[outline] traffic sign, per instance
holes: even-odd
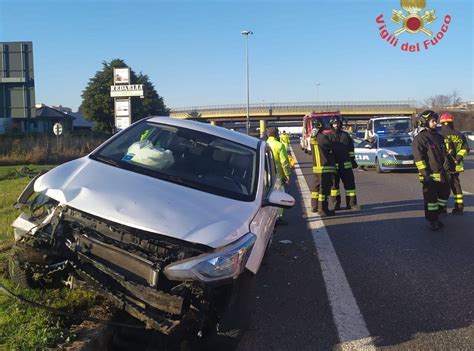
[[[62,134],[63,130],[63,127],[61,123],[55,123],[53,126],[53,130],[54,134],[58,136]]]

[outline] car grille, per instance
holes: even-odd
[[[395,159],[398,160],[412,160],[414,159],[413,155],[395,155]]]

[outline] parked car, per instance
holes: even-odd
[[[470,148],[470,149],[474,149],[474,132],[472,131],[461,131],[462,134],[466,137],[468,144]]]
[[[117,134],[87,156],[61,165],[32,180],[20,196],[17,203],[24,211],[13,223],[16,242],[10,272],[15,281],[30,285],[48,280],[72,282],[82,281],[101,292],[121,308],[145,323],[147,327],[169,334],[185,328],[215,341],[226,337],[228,331],[243,330],[252,307],[254,279],[271,239],[279,208],[291,208],[295,202],[276,179],[272,152],[265,142],[234,131],[197,122],[161,117],[153,117],[138,122]]]
[[[398,134],[394,135],[377,135],[370,139],[372,141],[355,139],[355,154],[357,163],[363,167],[375,167],[378,173],[395,170],[404,169],[416,169],[411,146],[413,139],[411,135],[407,134]]]

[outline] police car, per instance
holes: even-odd
[[[416,169],[411,145],[413,140],[412,136],[408,134],[395,134],[391,135],[377,134],[369,140],[354,139],[356,160],[360,167],[364,167],[375,168],[378,173],[402,169]]]

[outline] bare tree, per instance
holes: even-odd
[[[426,99],[425,100],[425,104],[430,108],[439,108],[449,106],[452,99],[452,94],[451,96],[438,94],[439,95],[432,96]],[[461,99],[458,96],[457,99]]]
[[[460,104],[462,101],[461,97],[458,91],[454,89],[450,96],[451,100],[451,104],[452,106],[456,106]]]

